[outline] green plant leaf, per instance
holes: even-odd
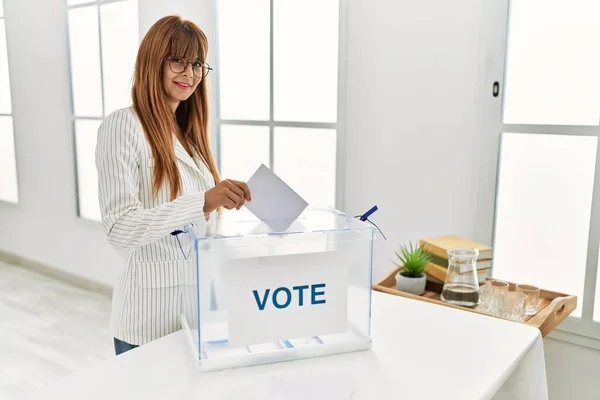
[[[395,254],[398,259],[398,262],[394,264],[400,271],[411,277],[416,277],[425,272],[426,266],[431,260],[431,254],[425,250],[418,246],[414,246],[410,241],[408,245],[400,246],[399,251],[395,251]]]

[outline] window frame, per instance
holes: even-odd
[[[338,56],[337,79],[337,121],[332,123],[318,122],[278,121],[274,119],[274,4],[274,0],[269,0],[270,13],[269,18],[270,29],[269,34],[269,64],[270,68],[269,85],[269,120],[222,119],[220,111],[220,46],[218,30],[219,20],[216,16],[216,36],[215,74],[216,88],[215,99],[216,121],[215,125],[216,137],[216,157],[218,169],[222,170],[221,157],[221,125],[240,126],[254,126],[269,127],[269,161],[271,169],[275,172],[274,157],[274,130],[281,127],[329,129],[334,130],[336,135],[336,150],[334,204],[335,209],[344,209],[345,203],[345,170],[346,94],[347,58],[347,30],[348,0],[338,0],[339,11],[338,16]]]
[[[8,30],[6,24],[6,8],[3,0],[1,6],[0,20],[4,21],[5,44],[7,51],[7,60],[9,83],[11,90],[10,102],[11,104],[11,112],[9,113],[0,112],[0,117],[8,117],[11,119],[13,142],[14,146],[13,146],[15,162],[15,174],[17,190],[17,198],[15,202],[0,198],[0,205],[8,207],[13,207],[18,208],[20,204],[21,194],[21,189],[19,175],[19,170],[17,160],[17,146],[15,129],[14,124],[14,111],[12,101],[12,85],[10,81],[11,74],[10,73],[10,61],[8,45]]]
[[[80,191],[81,189],[78,177],[79,173],[77,163],[78,158],[77,147],[77,138],[76,123],[78,120],[103,121],[106,117],[106,103],[103,59],[102,26],[101,6],[107,4],[120,3],[130,1],[140,1],[138,0],[92,0],[84,3],[72,5],[68,5],[67,0],[65,0],[66,6],[66,13],[67,35],[66,41],[67,45],[67,55],[69,80],[70,108],[71,116],[70,114],[71,123],[74,163],[74,173],[73,177],[75,184],[75,199],[78,219],[94,225],[100,225],[102,221],[89,218],[82,215],[82,207],[80,199]],[[75,105],[73,81],[72,68],[72,59],[70,37],[70,30],[69,11],[75,9],[88,7],[95,7],[97,16],[98,26],[98,33],[100,80],[101,100],[102,115],[98,116],[77,116],[75,113]],[[139,20],[139,9],[138,11],[138,22]]]
[[[578,298],[578,304],[582,305],[582,318],[569,316],[549,337],[600,350],[600,322],[593,322],[594,302],[600,288],[596,287],[598,268],[598,255],[600,243],[600,121],[595,126],[504,124],[502,120],[507,62],[508,38],[510,15],[510,0],[503,0],[499,2],[486,3],[483,10],[484,14],[481,23],[485,46],[485,60],[481,92],[483,109],[481,119],[482,134],[480,139],[481,151],[481,173],[477,232],[477,236],[483,240],[489,239],[495,245],[495,233],[498,187],[498,175],[500,171],[501,138],[503,132],[533,134],[592,136],[598,137],[598,142],[587,251],[583,298]],[[496,81],[500,88],[497,98],[493,96],[493,86]]]

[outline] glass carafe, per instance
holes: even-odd
[[[446,302],[452,304],[469,307],[476,307],[479,302],[479,287],[477,275],[476,263],[479,251],[478,249],[464,248],[448,249],[448,269],[446,278],[441,295],[441,299]]]

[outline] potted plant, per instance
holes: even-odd
[[[424,294],[426,283],[426,277],[425,270],[427,265],[431,260],[431,254],[419,246],[415,247],[410,242],[408,247],[405,245],[400,247],[400,251],[395,252],[399,262],[394,264],[398,267],[398,272],[396,276],[397,289],[401,291],[419,295]]]

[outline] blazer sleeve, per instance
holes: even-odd
[[[139,159],[137,150],[139,135],[136,131],[138,122],[124,109],[109,115],[99,127],[95,157],[98,174],[98,184],[99,200],[103,226],[110,244],[119,249],[128,249],[146,245],[160,239],[187,224],[204,218],[204,208],[205,192],[201,192],[182,196],[174,200],[149,209],[143,207],[139,197]]]

